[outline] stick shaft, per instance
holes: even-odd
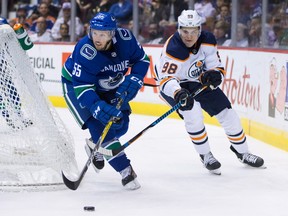
[[[68,179],[64,174],[62,170],[62,176],[64,184],[70,189],[73,190],[77,190],[77,189],[79,186],[93,159],[94,155],[98,149],[101,145],[110,129],[114,121],[114,117],[111,117],[109,121],[106,125],[101,134],[96,144],[83,168],[80,174],[77,179],[78,180],[73,181]],[[116,108],[119,109],[120,109],[121,106],[123,101],[123,98],[120,98],[119,102],[117,104]]]
[[[178,103],[171,108],[171,109],[166,112],[161,116],[145,128],[120,147],[116,149],[111,150],[100,147],[98,150],[101,153],[108,156],[114,156],[118,154],[125,149],[139,138],[146,132],[151,128],[158,124],[160,122],[168,116],[175,111],[181,106],[181,102],[178,102]],[[190,97],[195,97],[207,88],[208,88],[208,84],[206,85],[204,85],[193,93],[188,96]]]

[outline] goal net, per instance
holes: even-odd
[[[53,106],[49,102],[31,65],[29,57],[21,47],[12,28],[8,25],[0,25],[0,130],[0,190],[16,191],[27,190],[56,190],[65,188],[62,179],[61,170],[72,175],[76,175],[78,171],[74,153],[74,145],[72,137],[68,132]]]

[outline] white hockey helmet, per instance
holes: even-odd
[[[182,27],[199,27],[200,32],[201,32],[201,28],[202,18],[196,10],[183,10],[181,14],[178,18],[178,29],[180,29]]]

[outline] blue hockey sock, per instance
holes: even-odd
[[[110,165],[118,172],[122,171],[124,169],[130,165],[130,160],[129,160],[124,152],[122,152],[117,155],[112,157],[110,156],[104,156],[107,160]],[[121,145],[119,141],[120,140],[114,140],[111,142],[109,142],[105,144],[104,145],[105,148],[111,150],[119,148]]]

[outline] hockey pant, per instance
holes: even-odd
[[[211,116],[215,116],[223,128],[230,142],[233,146],[239,153],[243,153],[248,151],[245,135],[238,116],[231,106],[230,102],[226,96],[219,87],[214,90],[207,89],[194,98],[195,102],[193,107],[191,110],[185,111],[178,110],[179,115],[184,119],[186,129],[193,143],[196,150],[199,154],[207,154],[210,150],[209,142],[207,132],[204,124],[203,109]],[[201,84],[193,82],[188,82],[184,83],[181,83],[181,87],[187,89],[191,93],[201,86]],[[169,97],[162,92],[160,93],[162,98],[168,102],[172,107],[176,104],[173,98]]]
[[[100,121],[94,118],[88,109],[81,107],[75,95],[74,90],[72,86],[65,83],[62,84],[63,89],[64,97],[70,111],[78,124],[83,130],[88,128],[93,141],[95,144],[99,138],[105,127]],[[121,110],[123,114],[123,126],[119,129],[114,129],[110,128],[103,142],[102,147],[112,148],[116,146],[121,144],[114,141],[117,140],[127,132],[129,125],[129,120],[130,110]],[[109,163],[118,173],[130,165],[130,161],[124,152],[122,152],[116,156],[112,158],[107,158]]]

